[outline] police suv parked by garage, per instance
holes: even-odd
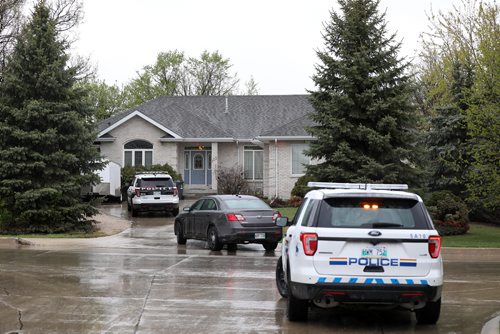
[[[277,226],[290,225],[282,244],[282,256],[277,262],[276,279],[280,295],[287,297],[287,315],[290,321],[307,320],[310,305],[327,308],[351,304],[379,305],[401,307],[415,312],[418,323],[433,324],[439,320],[443,279],[443,267],[440,253],[441,238],[433,226],[432,221],[419,195],[403,191],[407,189],[406,185],[332,183],[309,182],[308,186],[321,189],[308,192],[291,225],[286,217],[277,218]]]

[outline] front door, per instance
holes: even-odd
[[[184,167],[184,180],[186,184],[193,185],[211,185],[211,151],[201,150],[185,150],[184,155],[185,160]]]

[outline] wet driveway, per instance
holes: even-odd
[[[417,326],[413,315],[409,312],[389,310],[344,309],[336,310],[312,310],[309,322],[301,324],[287,322],[285,314],[286,303],[277,293],[274,283],[274,268],[279,252],[266,253],[260,245],[239,245],[236,252],[211,252],[203,242],[189,240],[186,246],[177,246],[173,232],[173,217],[146,216],[135,219],[132,228],[116,236],[80,241],[74,245],[5,247],[0,248],[0,333],[248,333],[255,332],[282,333],[473,333],[498,333],[496,316],[500,316],[500,250],[444,250],[445,262],[445,283],[441,318],[437,326]],[[126,211],[117,205],[105,207],[113,215],[127,215]]]

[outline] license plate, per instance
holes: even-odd
[[[362,248],[361,256],[364,257],[387,257],[388,255],[388,253],[386,247],[371,247],[363,249]]]
[[[255,233],[255,239],[258,240],[265,239],[265,233]]]
[[[154,196],[158,196],[161,195],[161,191],[154,191],[153,194]]]

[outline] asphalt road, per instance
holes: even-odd
[[[441,319],[436,326],[418,326],[412,313],[404,311],[357,309],[313,310],[307,323],[300,324],[288,322],[285,315],[286,302],[277,293],[274,282],[274,269],[279,252],[266,253],[261,245],[239,245],[236,252],[211,252],[204,242],[189,240],[186,246],[177,246],[173,232],[173,217],[145,216],[134,219],[133,227],[119,235],[91,240],[81,240],[73,245],[10,246],[0,244],[0,333],[265,333],[488,333],[499,334],[498,327],[500,312],[500,250],[444,250],[445,268],[445,281]],[[104,208],[111,214],[131,218],[122,207],[115,205]]]

